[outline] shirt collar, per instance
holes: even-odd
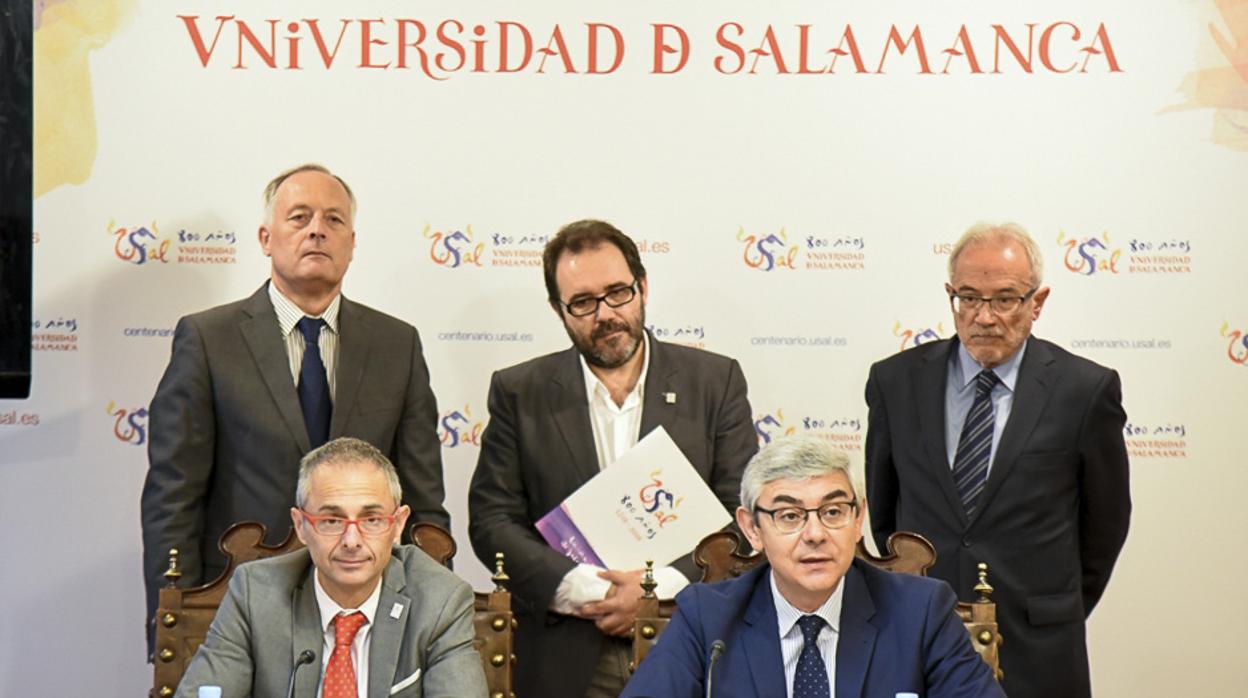
[[[951,360],[954,384],[960,392],[965,390],[975,379],[982,368],[960,341],[955,357]],[[1000,381],[1010,392],[1014,392],[1022,359],[1030,339],[1030,338],[1006,361],[992,369]]]
[[[801,611],[788,602],[776,587],[775,571],[773,567],[769,573],[769,580],[774,604],[776,609],[779,633],[781,637],[787,636],[794,628],[799,620],[806,615],[817,615],[823,618],[832,631],[839,633],[839,624],[847,575],[842,577],[835,589],[823,605],[810,614]]]
[[[582,354],[578,353],[578,358],[581,365],[588,398],[592,402],[595,395],[601,396],[607,404],[615,404],[611,401],[609,390],[593,372]],[[643,366],[636,385],[629,397],[636,395],[639,401],[644,398],[644,386],[647,378],[649,361],[651,354],[650,338],[648,332],[643,332]]]
[[[277,316],[283,336],[289,336],[295,329],[297,324],[306,314],[292,301],[279,291],[274,283],[270,282],[268,286],[268,294]],[[337,323],[340,309],[341,293],[337,293],[322,314],[309,317],[318,317],[324,320],[329,330],[337,335]]]
[[[364,614],[369,626],[373,623],[379,602],[380,592],[384,579],[379,578],[374,589],[368,598],[357,609],[344,609],[335,602],[322,587],[318,568],[314,573],[314,589],[320,613],[322,631],[327,632],[330,624],[337,616],[344,613],[349,614],[358,611]]]

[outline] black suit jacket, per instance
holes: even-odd
[[[249,298],[184,317],[177,323],[170,361],[150,405],[149,469],[141,500],[149,630],[171,547],[179,549],[182,587],[214,580],[226,563],[217,545],[222,532],[235,522],[251,520],[265,524],[270,545],[284,540],[290,529],[289,508],[294,505],[298,463],[310,446],[284,343],[266,284]],[[450,527],[445,509],[440,447],[436,432],[437,411],[417,330],[413,326],[342,297],[340,308],[337,383],[329,438],[352,436],[368,441],[387,454],[398,470],[405,503],[412,507],[412,519]]]
[[[516,611],[521,616],[517,636],[516,695],[582,698],[605,639],[592,622],[546,612],[560,582],[576,563],[550,548],[535,528],[535,522],[599,472],[583,374],[577,351],[573,347],[496,372],[491,379],[488,404],[490,413],[469,495],[469,531],[474,552],[489,567],[496,552],[504,552]],[[645,435],[661,424],[729,511],[737,507],[741,474],[757,447],[744,377],[735,360],[703,351],[651,340],[640,435]],[[695,582],[701,574],[689,555],[673,564]],[[665,400],[664,393],[674,393],[674,405]]]
[[[987,562],[1004,640],[1001,655],[1005,692],[1013,698],[1091,695],[1083,622],[1102,595],[1127,534],[1131,510],[1120,381],[1116,373],[1033,336],[1022,359],[1011,410],[975,516],[968,520],[957,493],[947,456],[944,399],[949,358],[959,345],[956,339],[925,344],[872,365],[866,389],[869,417],[866,451],[866,476],[873,532],[880,549],[890,533],[897,530],[917,531],[933,541],[939,557],[929,574],[948,581],[964,600],[971,600],[978,562]]]

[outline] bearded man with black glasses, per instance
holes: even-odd
[[[980,224],[967,231],[951,251],[946,287],[958,337],[924,344],[872,365],[865,391],[869,412],[865,457],[873,534],[881,550],[891,532],[908,529],[931,539],[939,556],[929,575],[943,579],[969,601],[980,561],[989,565],[1003,641],[1000,658],[1006,692],[1011,698],[1088,697],[1091,691],[1084,622],[1104,592],[1128,531],[1131,506],[1119,374],[1030,335],[1051,290],[1043,285],[1039,247],[1021,226]]]
[[[661,425],[730,512],[744,466],[758,447],[743,375],[737,361],[701,350],[659,342],[644,330],[648,280],[634,241],[604,221],[585,220],[566,225],[548,242],[542,259],[549,304],[574,346],[494,373],[489,391],[490,420],[482,436],[480,454],[469,495],[469,531],[474,552],[488,566],[498,551],[505,552],[518,625],[514,676],[517,695],[550,698],[616,697],[629,677],[630,637],[640,595],[641,570],[607,570],[575,562],[549,547],[534,524],[602,470],[609,467],[645,435]],[[700,574],[689,555],[656,572],[659,596],[669,598]]]

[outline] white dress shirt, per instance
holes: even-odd
[[[976,390],[976,378],[982,368],[961,343],[949,360],[945,393],[946,441],[948,464],[952,468],[966,418],[973,404]],[[1027,346],[1025,342],[1010,359],[992,369],[999,380],[990,393],[994,411],[994,425],[989,457],[989,473],[993,464],[1000,439],[1010,415],[1021,362]]]
[[[777,616],[786,683],[787,696],[792,697],[797,664],[805,644],[804,638],[798,622],[804,615],[819,615],[825,620],[826,626],[821,630],[817,640],[817,644],[825,665],[832,694],[835,695],[836,650],[839,637],[839,622],[841,613],[845,582],[843,577],[826,602],[819,608],[808,614],[791,605],[776,588],[774,568],[769,574],[770,586]]]
[[[636,445],[640,436],[644,390],[651,351],[649,336],[644,334],[642,370],[636,385],[626,397],[622,405],[617,405],[611,397],[609,390],[592,371],[584,357],[580,357],[587,392],[589,413],[600,470],[607,468]],[[579,564],[567,573],[558,586],[550,605],[551,610],[565,614],[573,614],[583,604],[603,600],[612,584],[596,575],[603,568],[587,564]],[[656,595],[665,599],[672,598],[690,582],[679,570],[672,567],[662,567],[655,570]]]
[[[305,341],[296,324],[306,315],[296,304],[287,298],[270,282],[268,288],[269,296],[274,308],[284,342],[294,383],[298,386],[300,373],[305,347]],[[336,366],[339,342],[338,335],[338,322],[341,294],[337,294],[323,313],[309,317],[320,318],[326,322],[321,328],[318,342],[322,361],[325,367],[331,399],[336,395]]]
[[[371,594],[357,609],[344,609],[331,599],[321,585],[319,570],[314,573],[315,579],[314,589],[320,613],[324,641],[321,656],[321,676],[324,677],[327,664],[335,647],[336,631],[333,621],[338,615],[349,615],[358,611],[364,614],[367,621],[357,632],[352,642],[350,654],[356,677],[357,689],[357,696],[363,697],[368,695],[368,667],[371,630],[379,602],[381,583],[380,578]],[[317,698],[320,698],[323,686],[323,680],[317,685]]]

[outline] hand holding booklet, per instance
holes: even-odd
[[[653,560],[656,566],[665,566],[693,549],[702,538],[730,523],[732,517],[664,429],[659,426],[644,437],[625,455],[594,477],[537,522],[536,527],[551,547],[577,562],[611,569],[630,570],[642,568],[647,560]]]

